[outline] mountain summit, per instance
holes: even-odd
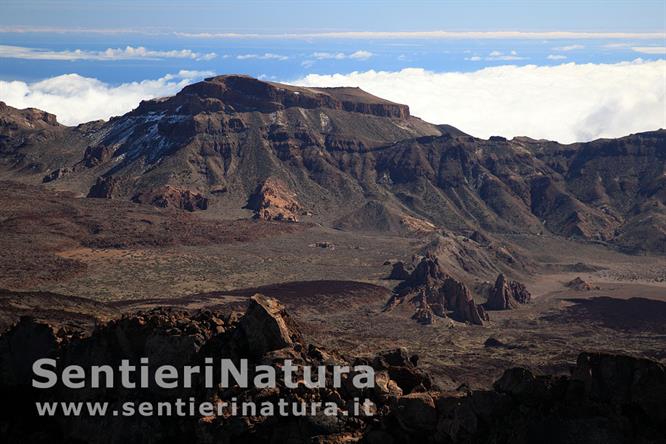
[[[187,86],[175,96],[162,100],[144,101],[135,112],[140,113],[154,111],[166,111],[190,113],[206,112],[253,112],[270,113],[284,110],[292,107],[306,109],[324,108],[365,114],[384,117],[409,118],[409,106],[394,103],[374,96],[358,88],[308,88],[263,81],[245,75],[221,75]]]

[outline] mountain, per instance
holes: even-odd
[[[254,217],[295,221],[311,221],[344,230],[417,235],[442,230],[464,234],[478,232],[488,235],[551,234],[613,244],[630,252],[666,252],[666,131],[660,130],[614,139],[567,145],[521,137],[508,140],[502,138],[478,139],[449,126],[430,124],[410,115],[409,107],[375,97],[357,88],[307,88],[262,81],[245,76],[231,75],[210,78],[186,87],[175,96],[141,102],[135,110],[105,122],[93,122],[73,127],[60,126],[52,115],[36,110],[17,110],[3,104],[0,108],[0,177],[71,191],[83,196],[119,199],[209,213],[213,216],[232,219]]]

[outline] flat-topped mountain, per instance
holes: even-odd
[[[409,118],[409,106],[394,103],[367,93],[359,88],[346,87],[326,88],[309,88],[262,81],[245,75],[226,75],[215,77],[187,86],[175,96],[163,99],[145,101],[135,110],[136,114],[154,111],[166,111],[195,114],[202,111],[215,112],[221,111],[234,112],[256,112],[269,113],[293,107],[306,109],[321,108],[354,112],[384,117]]]
[[[410,115],[408,107],[375,97],[357,88],[305,88],[258,80],[247,76],[217,76],[186,87],[175,96],[141,102],[135,110],[106,122],[93,122],[72,128],[58,125],[53,116],[34,110],[19,111],[7,106],[0,107],[0,178],[37,183],[86,196],[129,200],[161,206],[205,211],[223,218],[264,217],[296,221],[310,220],[345,230],[384,231],[414,235],[429,231],[552,234],[613,243],[631,251],[666,251],[666,175],[666,131],[660,130],[622,138],[567,145],[525,138],[481,140],[449,126],[430,124]]]

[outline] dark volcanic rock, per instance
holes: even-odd
[[[109,146],[101,145],[96,145],[87,147],[83,157],[82,163],[86,168],[91,168],[109,160],[113,154],[113,148]]]
[[[113,176],[123,183],[113,193],[116,199],[128,200],[164,186],[201,193],[209,199],[220,200],[223,207],[239,209],[269,177],[281,180],[306,208],[316,209],[324,224],[347,229],[428,233],[440,228],[472,234],[472,240],[489,247],[479,232],[545,233],[609,243],[631,253],[648,251],[660,254],[666,251],[666,216],[664,171],[666,130],[650,131],[621,138],[566,145],[524,138],[480,140],[444,125],[433,125],[410,116],[407,107],[371,95],[356,88],[309,88],[266,82],[243,76],[218,76],[188,86],[175,96],[145,101],[131,112],[104,122],[91,122],[74,128],[58,125],[53,116],[38,110],[18,110],[3,104],[0,108],[0,175],[18,180],[38,182],[54,171],[73,169],[60,188],[78,193],[93,186],[92,176]],[[286,210],[276,217],[293,218]]]
[[[582,382],[589,397],[602,402],[608,402],[618,405],[630,406],[639,410],[641,414],[666,428],[666,407],[663,401],[666,397],[666,368],[662,365],[646,359],[638,359],[627,356],[621,356],[596,353],[581,353],[578,357],[575,369],[572,375],[572,379]]]
[[[394,289],[394,293],[387,305],[387,309],[406,300],[417,306],[417,311],[413,317],[420,322],[427,324],[432,323],[432,313],[442,317],[449,311],[455,319],[465,322],[482,325],[484,320],[489,320],[482,307],[476,305],[469,289],[463,284],[445,273],[442,269],[437,258],[432,256],[427,256],[422,259],[410,275]]]
[[[236,443],[257,442],[298,442],[335,443],[339,442],[462,443],[622,443],[627,442],[660,443],[666,435],[666,368],[650,360],[595,353],[581,353],[570,377],[537,375],[520,368],[508,369],[489,391],[439,392],[426,372],[417,367],[418,358],[399,348],[379,353],[373,358],[348,359],[311,345],[306,347],[295,323],[275,300],[256,295],[240,321],[223,321],[223,316],[207,311],[190,314],[177,310],[159,309],[128,315],[98,327],[89,338],[57,334],[50,326],[25,318],[0,337],[0,394],[16,402],[0,407],[0,428],[5,443],[35,443],[214,442]],[[363,391],[343,382],[342,387],[308,388],[302,385],[294,389],[286,387],[280,375],[275,389],[224,387],[204,388],[202,379],[195,376],[193,389],[164,390],[153,387],[137,391],[120,388],[67,390],[58,385],[50,391],[30,389],[31,365],[37,357],[54,357],[62,365],[118,364],[122,358],[133,362],[147,356],[152,364],[200,365],[203,359],[250,357],[250,368],[258,364],[281,366],[286,358],[302,365],[314,365],[334,362],[344,365],[369,365],[375,370],[375,387]],[[376,415],[298,416],[208,416],[178,417],[143,416],[127,417],[76,416],[38,417],[33,403],[37,401],[107,401],[112,409],[127,400],[155,402],[172,401],[175,396],[194,397],[197,402],[228,402],[233,398],[241,402],[332,402],[344,411],[355,397],[366,397],[373,402]]]
[[[32,375],[32,365],[37,359],[54,356],[60,347],[61,339],[51,326],[37,322],[33,318],[25,316],[9,331],[3,335],[0,344],[0,380],[6,385],[29,385]]]
[[[505,344],[501,341],[493,337],[489,337],[484,343],[484,347],[495,348],[500,348],[505,346]]]
[[[524,284],[520,282],[516,281],[510,281],[509,284],[513,298],[520,304],[528,304],[531,300],[531,295]]]
[[[238,324],[236,340],[246,352],[258,355],[287,347],[302,346],[303,340],[299,329],[286,312],[284,307],[276,300],[257,294],[252,297],[247,311]]]
[[[520,304],[525,304],[529,302],[531,298],[530,294],[522,283],[515,281],[510,281],[502,274],[498,275],[494,286],[490,291],[487,302],[485,304],[486,309],[491,310],[499,310],[514,309]]]
[[[399,261],[393,264],[391,272],[388,279],[395,280],[405,280],[409,279],[411,272],[405,265],[403,261]]]
[[[42,180],[43,183],[46,183],[54,181],[66,176],[73,172],[73,168],[64,167],[63,168],[59,168],[53,171],[44,177]]]
[[[163,208],[170,207],[184,209],[188,211],[205,210],[208,206],[208,199],[200,193],[174,187],[168,185],[147,192],[139,194],[132,199],[136,202],[146,203]]]
[[[116,179],[111,176],[106,176],[104,177],[99,177],[94,185],[90,189],[87,196],[89,198],[98,198],[111,199],[113,196],[114,189],[117,183]]]
[[[247,76],[235,75],[228,75],[210,78],[198,83],[185,87],[176,97],[180,97],[183,104],[194,106],[194,103],[204,109],[218,110],[227,107],[240,112],[258,111],[268,113],[292,107],[307,108],[327,108],[384,117],[409,118],[409,108],[371,95],[357,88],[306,88],[261,81]],[[152,109],[159,107],[159,103],[143,102],[137,112],[145,111],[142,107]],[[193,101],[192,96],[204,99],[197,103]]]
[[[416,310],[412,318],[421,324],[425,325],[429,325],[435,323],[434,314],[432,308],[426,303],[423,300],[421,304]]]

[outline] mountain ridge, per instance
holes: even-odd
[[[478,139],[447,125],[434,125],[409,115],[409,107],[378,98],[356,88],[307,88],[262,81],[244,75],[216,76],[188,86],[172,97],[143,101],[133,111],[105,122],[93,122],[73,127],[59,126],[54,116],[33,111],[19,111],[5,105],[0,108],[0,176],[5,179],[33,182],[44,181],[46,186],[76,192],[83,196],[114,198],[205,211],[223,218],[251,217],[250,201],[266,181],[277,181],[286,195],[292,196],[302,214],[289,216],[340,228],[365,231],[396,231],[416,235],[424,227],[461,232],[552,234],[613,244],[628,251],[666,252],[666,175],[666,131],[658,130],[623,137],[568,145],[522,137]],[[385,221],[344,221],[381,216]]]

